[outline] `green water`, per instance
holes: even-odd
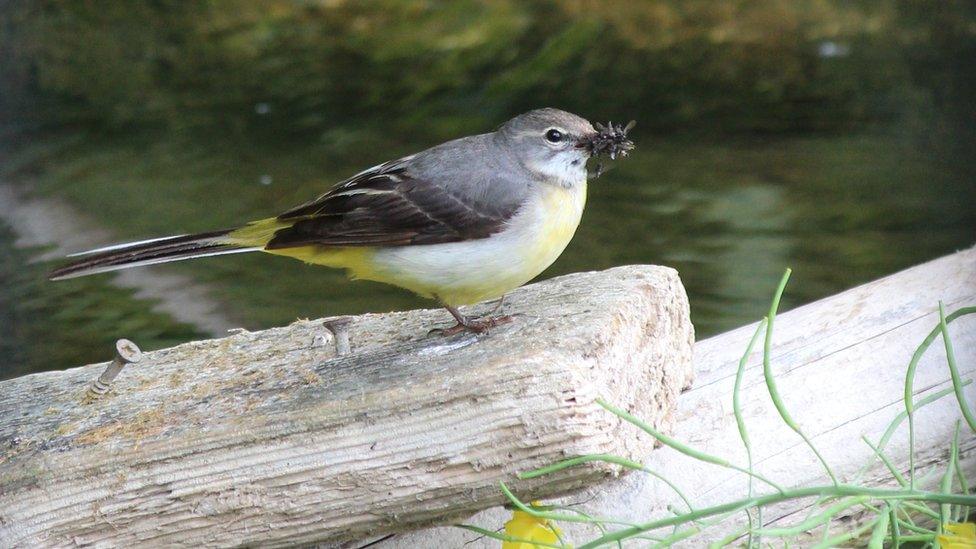
[[[795,269],[783,306],[793,307],[976,243],[976,11],[970,3],[886,1],[622,2],[591,10],[571,1],[463,2],[436,9],[430,3],[390,0],[312,6],[285,0],[182,5],[162,2],[127,10],[72,3],[0,11],[0,105],[0,180],[68,202],[124,240],[222,228],[269,216],[309,199],[356,171],[459,135],[487,131],[518,111],[552,104],[595,120],[636,118],[635,153],[592,184],[582,226],[567,251],[541,278],[638,262],[677,267],[689,294],[699,339],[760,318],[785,267]],[[5,228],[0,242],[0,378],[108,359],[113,339],[126,336],[148,350],[201,336],[110,284],[111,275],[53,284],[42,279],[47,266],[29,261],[40,251],[15,249]],[[260,253],[191,261],[167,267],[207,284],[230,318],[245,328],[265,328],[299,318],[431,306],[397,288],[346,280],[342,273]]]
[[[0,367],[0,379],[36,372],[109,360],[113,357],[115,340],[131,333],[145,348],[160,348],[202,337],[201,333],[188,326],[175,322],[165,315],[151,312],[151,303],[135,299],[132,291],[113,287],[105,280],[94,279],[61,286],[48,283],[44,276],[44,265],[32,261],[40,249],[18,249],[11,244],[15,235],[6,226],[0,225],[0,308],[0,355],[4,361]]]
[[[592,183],[583,223],[567,251],[542,277],[633,263],[652,263],[677,267],[691,298],[692,314],[700,338],[761,318],[781,271],[789,265],[795,272],[784,303],[788,308],[976,243],[976,187],[962,163],[950,163],[910,141],[884,134],[743,140],[712,144],[652,137],[640,140],[638,152]],[[85,211],[96,211],[109,226],[123,226],[133,238],[225,225],[270,214],[324,188],[317,174],[335,170],[334,179],[355,170],[284,156],[235,163],[216,150],[204,156],[181,147],[103,144],[95,152],[84,147],[60,158],[59,168],[36,180],[39,194],[58,192]],[[4,329],[6,345],[19,349],[2,372],[5,376],[105,359],[114,337],[129,337],[149,349],[194,337],[193,331],[152,313],[127,292],[105,284],[111,275],[52,284],[43,280],[44,264],[25,264],[31,250],[11,250],[8,235],[0,259],[4,291],[0,293],[0,318],[14,327]],[[340,273],[282,258],[258,254],[205,259],[169,267],[210,284],[232,318],[251,329],[281,324],[302,317],[389,310],[431,305],[400,290],[373,283],[347,281]],[[122,184],[114,178],[141,180],[139,187]],[[68,185],[69,180],[87,177],[86,185]],[[261,184],[261,175],[272,175],[272,184]],[[362,166],[380,158],[363,158]]]

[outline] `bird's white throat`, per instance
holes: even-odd
[[[586,155],[580,151],[566,151],[541,161],[528,163],[526,167],[543,178],[547,182],[565,188],[570,188],[578,186],[586,181]]]

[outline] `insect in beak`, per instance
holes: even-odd
[[[586,150],[592,156],[608,155],[611,160],[615,160],[617,156],[624,157],[635,147],[634,143],[627,138],[627,134],[637,123],[633,120],[625,125],[619,125],[609,122],[605,125],[601,123],[593,123],[597,132],[581,139],[577,146]],[[602,164],[598,164],[595,172],[589,178],[598,178],[604,171]]]
[[[633,142],[627,139],[627,134],[637,123],[632,120],[626,125],[619,125],[609,122],[605,125],[598,122],[594,124],[596,133],[582,139],[578,146],[588,150],[591,156],[608,155],[613,161],[618,156],[626,156],[628,151],[632,150],[635,146]]]

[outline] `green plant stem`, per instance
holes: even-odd
[[[542,476],[585,463],[597,461],[617,464],[629,469],[638,470],[643,470],[646,468],[641,464],[628,459],[608,454],[590,454],[561,461],[551,465],[523,473],[517,473],[516,477],[522,480],[536,478]]]
[[[905,508],[905,503],[907,502],[902,502],[902,504],[898,506],[900,511],[905,518],[905,523],[912,526],[916,526],[912,516]],[[937,519],[937,514],[936,517]]]
[[[871,498],[866,496],[849,499],[845,499],[833,505],[822,512],[807,518],[798,524],[790,527],[778,528],[760,529],[757,533],[774,537],[794,536],[813,529],[829,521],[837,514],[853,507],[867,503]]]
[[[700,451],[684,444],[658,431],[646,423],[623,410],[612,405],[597,397],[595,401],[604,408],[648,433],[663,444],[682,453],[698,460],[736,470],[751,476],[767,484],[783,494],[784,489],[776,483],[760,475],[740,466],[731,463],[721,458]]]
[[[768,391],[776,409],[782,419],[792,430],[798,434],[819,460],[833,483],[838,484],[837,478],[824,458],[789,413],[780,395],[772,370],[770,355],[771,351],[774,322],[780,301],[791,273],[791,269],[787,268],[780,282],[774,295],[767,319],[768,323],[765,336],[763,357],[764,375]]]
[[[722,523],[739,510],[734,510],[727,513],[718,515],[708,521],[696,520],[693,528],[683,530],[679,530],[680,524],[676,524],[674,531],[669,537],[659,540],[659,545],[654,546],[666,547],[670,547],[675,543],[697,533],[703,532],[706,529]],[[711,544],[709,548],[722,547]]]
[[[958,454],[958,438],[959,424],[957,420],[955,434],[950,452],[949,459],[945,472],[940,482],[940,492],[946,494],[952,492],[952,481],[955,471],[955,459]],[[951,520],[951,505],[947,503],[940,503],[939,522],[937,526],[937,533],[943,533],[943,526]]]
[[[904,502],[903,505],[904,508],[923,514],[933,519],[937,520],[939,517],[938,513],[927,507],[923,505],[917,504],[913,502]]]
[[[894,505],[889,507],[889,520],[891,532],[890,538],[892,543],[893,549],[899,549],[901,541],[900,528],[897,518],[896,509],[897,503]]]
[[[642,471],[664,482],[682,501],[691,512],[695,510],[687,497],[677,486],[664,476],[636,462],[621,457],[608,454],[590,454],[558,462],[548,466],[523,473],[517,473],[516,477],[523,480],[535,478],[585,463],[596,461],[614,463],[630,469]]]
[[[603,534],[607,534],[608,530],[605,524],[597,520],[588,514],[580,510],[567,506],[552,506],[552,508],[574,513],[586,518],[593,520],[592,524]],[[635,524],[623,521],[622,521],[612,523],[629,526],[633,526]],[[617,543],[618,549],[623,549],[622,542],[618,541]],[[612,524],[608,522],[607,524]]]
[[[613,520],[606,519],[588,516],[582,518],[578,516],[551,512],[547,511],[541,511],[534,507],[527,505],[517,498],[510,490],[504,482],[500,482],[500,488],[503,493],[516,508],[526,513],[536,517],[556,521],[591,524],[598,523],[613,523]],[[639,525],[629,527],[634,529]]]
[[[862,436],[862,440],[870,447],[875,454],[882,462],[893,476],[900,486],[904,487],[908,485],[908,482],[901,473],[897,470],[889,459],[878,447],[874,446],[866,436]]]
[[[964,418],[972,431],[976,433],[976,419],[963,393],[961,377],[956,364],[953,346],[949,335],[944,304],[941,300],[939,303],[940,327],[942,335],[949,369],[955,394],[961,411]]]
[[[899,519],[898,524],[910,531],[920,534],[926,534],[924,535],[934,536],[935,534],[934,530],[927,529]]]
[[[812,549],[827,549],[835,547],[845,542],[857,539],[869,530],[873,529],[881,519],[879,518],[868,522],[862,526],[852,531],[828,538],[818,544],[813,546]]]
[[[822,496],[829,497],[857,497],[866,496],[875,499],[891,501],[910,500],[922,500],[940,504],[946,503],[970,506],[976,506],[976,496],[957,494],[944,494],[936,492],[913,490],[896,490],[880,488],[871,488],[842,484],[793,489],[780,493],[739,500],[720,505],[702,509],[682,516],[660,519],[617,531],[588,542],[576,549],[592,549],[606,543],[630,537],[637,534],[681,523],[751,507],[771,505],[794,499]],[[522,510],[535,516],[556,520],[562,519],[530,508],[512,496],[509,500]],[[504,493],[510,494],[507,488],[503,488]]]
[[[907,536],[901,536],[900,539],[901,542],[920,542],[931,541],[933,537],[932,535],[911,535]]]
[[[767,319],[763,318],[759,323],[739,362],[734,383],[732,403],[739,434],[747,455],[747,468],[749,472],[747,491],[747,497],[753,497],[754,466],[751,445],[741,408],[740,395],[741,384],[744,377],[745,369],[749,356],[752,352],[760,334],[767,323]],[[754,544],[761,545],[761,540],[753,540],[754,528],[752,513],[747,510],[748,533],[747,548],[752,548]],[[761,515],[759,518],[761,523]]]
[[[497,540],[520,543],[535,544],[533,546],[560,549],[568,549],[565,544],[558,545],[516,537],[471,525],[461,524],[456,524],[455,527],[471,531]]]
[[[886,536],[890,522],[890,507],[887,506],[882,509],[877,521],[872,531],[872,535],[868,543],[868,549],[883,549]]]
[[[886,506],[890,508],[894,506],[910,508],[928,515],[936,521],[939,519],[939,514],[924,506],[910,501],[899,501],[901,502],[886,503]],[[870,504],[864,504],[864,507],[876,515],[880,515],[882,510]],[[919,528],[918,531],[930,532],[932,531]],[[914,522],[910,524],[914,526]]]
[[[748,534],[752,527],[751,522],[750,524],[737,530],[718,541],[713,542],[709,545],[709,549],[719,549],[726,546],[737,539]]]
[[[940,323],[926,337],[913,354],[907,369],[904,390],[904,404],[909,427],[909,476],[910,486],[913,490],[915,486],[915,459],[914,452],[915,440],[914,417],[915,405],[913,401],[914,387],[914,379],[918,364],[925,352],[939,334],[943,332],[942,327],[962,316],[976,313],[976,306],[960,308],[947,316],[943,320],[940,315]],[[957,391],[955,382],[953,388]]]
[[[946,474],[949,478],[948,482],[951,492],[951,486],[953,475],[959,471],[959,445],[960,423],[957,419],[951,450],[950,461],[950,465],[947,469]],[[960,515],[964,514],[961,506],[956,506],[953,512],[952,522],[960,522]],[[968,493],[968,490],[961,485],[960,490],[961,493]]]
[[[688,538],[701,533],[702,529],[698,525],[690,528],[676,532],[673,534],[664,538],[654,546],[656,547],[669,548],[675,544]]]
[[[970,493],[969,485],[963,472],[958,453],[959,452],[958,437],[959,433],[957,421],[957,429],[955,435],[954,445],[955,457],[955,471],[960,487],[960,492],[966,494]],[[965,514],[960,508],[963,518],[965,518]]]
[[[907,418],[908,414],[906,410],[902,410],[890,423],[879,441],[877,445],[877,449],[882,452],[901,423]],[[949,395],[954,393],[954,388],[950,387],[927,396],[914,403],[914,409],[917,410]],[[859,479],[868,469],[872,463],[868,463],[856,474]],[[964,380],[963,387],[970,385],[973,380]]]
[[[733,409],[748,459],[748,467],[744,468],[686,445],[660,432],[628,413],[600,399],[595,401],[609,411],[640,428],[664,444],[690,457],[745,473],[750,476],[748,498],[702,509],[694,509],[682,493],[672,486],[689,507],[690,512],[639,524],[634,524],[613,532],[606,531],[603,525],[620,522],[588,516],[584,512],[577,516],[531,507],[521,501],[501,482],[501,490],[516,508],[535,517],[557,521],[597,524],[603,535],[577,548],[589,549],[650,533],[661,528],[674,527],[673,533],[658,542],[664,545],[688,539],[727,515],[746,510],[751,525],[732,534],[712,546],[722,546],[746,534],[784,537],[826,524],[820,548],[856,540],[871,529],[869,547],[881,547],[889,539],[895,548],[906,541],[922,541],[932,545],[943,524],[952,518],[952,510],[976,506],[976,496],[969,495],[958,459],[958,422],[948,465],[940,480],[939,492],[916,490],[914,455],[914,411],[954,392],[967,421],[976,432],[976,421],[962,394],[962,389],[972,382],[960,378],[947,328],[948,323],[962,315],[976,313],[976,307],[962,308],[946,316],[943,303],[939,303],[940,323],[916,350],[910,363],[905,385],[905,410],[891,422],[877,446],[864,439],[900,485],[900,489],[874,488],[839,483],[829,466],[789,414],[775,385],[770,362],[773,325],[778,306],[790,274],[788,269],[778,286],[768,318],[760,322],[739,364],[733,395]],[[783,421],[800,436],[816,455],[834,483],[830,485],[785,490],[753,471],[751,448],[738,397],[744,375],[745,365],[765,324],[766,330],[763,352],[763,369],[770,395]],[[818,501],[847,498],[793,527],[763,530],[753,529],[751,511],[790,500],[817,497]],[[913,402],[914,374],[921,356],[939,334],[943,335],[953,386]],[[898,425],[907,417],[909,425],[911,463],[909,480],[899,473],[883,451]],[[571,459],[519,475],[523,479],[534,478],[591,461],[603,461],[646,471],[666,481],[637,462],[611,455],[595,454]],[[830,537],[829,523],[835,515],[855,505],[861,505],[876,515],[875,519],[850,532]],[[935,531],[916,526],[905,509],[911,509],[936,518],[940,523]],[[752,478],[764,481],[779,492],[754,497]],[[964,489],[961,494],[952,493],[953,479],[958,477]],[[468,528],[499,539],[508,539],[504,535],[470,527]],[[883,509],[870,504],[874,500],[884,501]],[[684,529],[680,527],[694,521],[697,525]],[[932,511],[930,505],[939,505],[939,513]],[[898,512],[905,513],[906,520],[898,519]],[[902,535],[902,528],[913,534]]]

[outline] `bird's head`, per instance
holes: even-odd
[[[498,135],[526,168],[546,178],[554,179],[568,186],[586,178],[586,161],[592,156],[607,154],[614,158],[618,155],[623,156],[635,145],[625,137],[631,125],[626,127],[594,125],[580,116],[554,108],[544,108],[527,112],[511,119],[499,128]]]

